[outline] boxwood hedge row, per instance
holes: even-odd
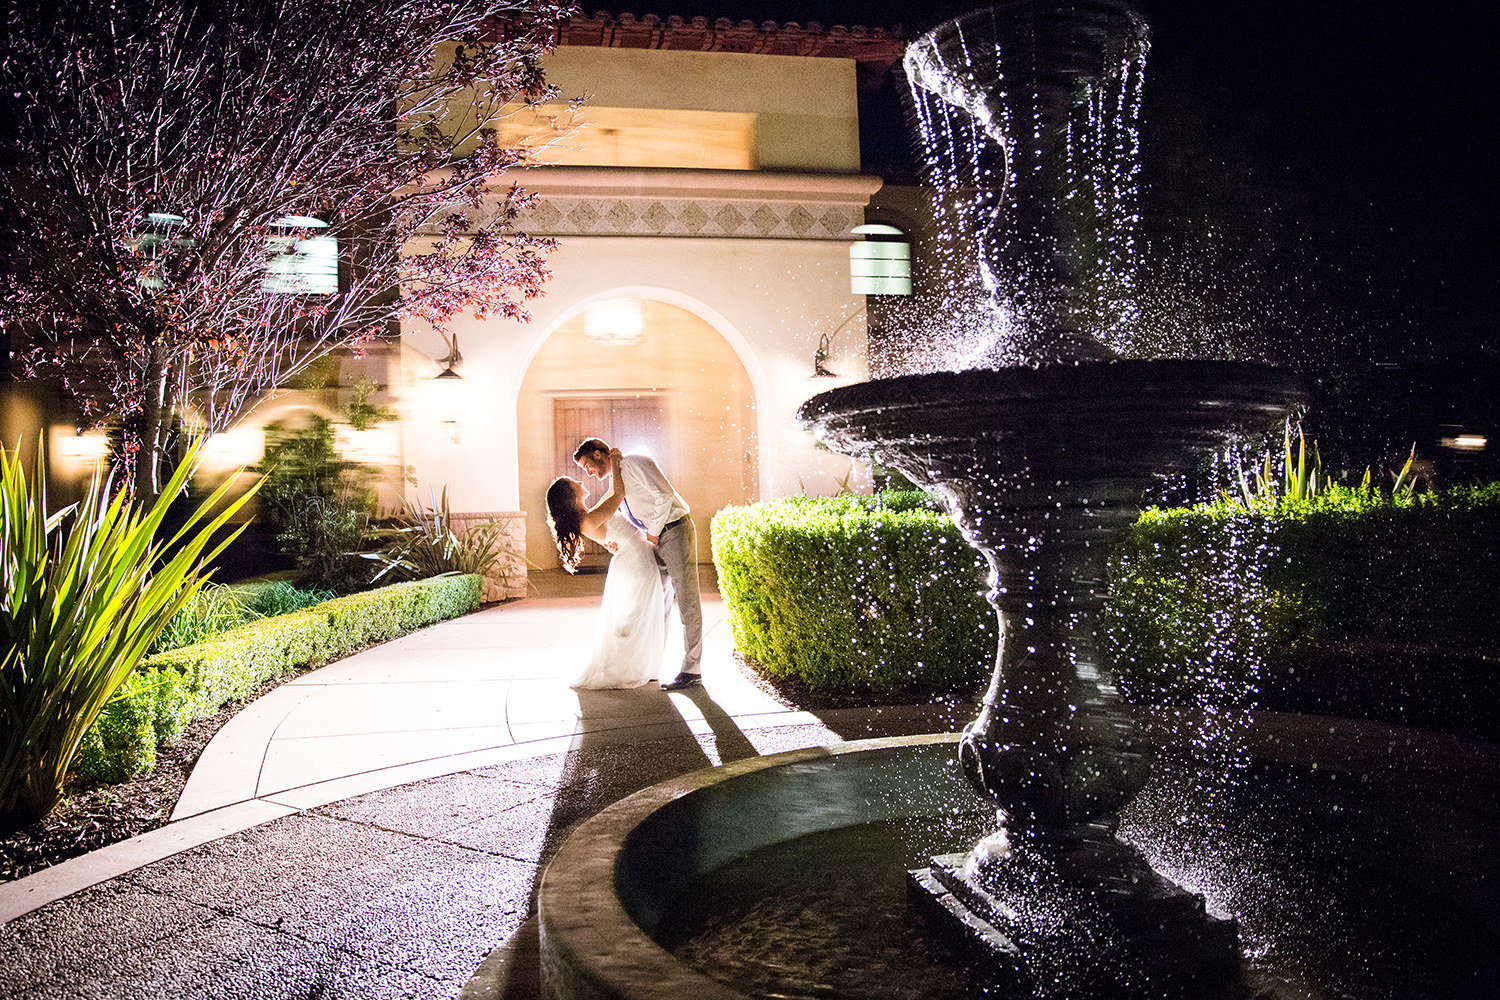
[[[983,598],[983,560],[962,538],[953,522],[920,493],[887,494],[874,497],[787,498],[720,510],[711,525],[713,556],[736,647],[771,675],[800,680],[815,689],[889,692],[912,689],[945,689],[977,683],[986,675],[996,647],[997,625]]]
[[[1128,697],[1141,701],[1230,705],[1377,718],[1481,735],[1500,733],[1492,709],[1500,681],[1500,484],[1394,498],[1337,485],[1311,500],[1287,501],[1250,510],[1231,501],[1145,513],[1113,554],[1105,644]]]
[[[175,741],[188,723],[212,714],[229,701],[247,696],[271,678],[326,661],[413,630],[479,609],[483,580],[479,575],[456,575],[398,584],[323,602],[292,613],[254,621],[205,641],[160,653],[145,659],[85,736],[74,764],[74,774],[99,781],[122,781],[148,772],[155,766],[157,749]]]
[[[1400,497],[1335,487],[1313,499],[1248,508],[1229,501],[1143,513],[1110,561],[1112,592],[1100,639],[1130,699],[1151,702],[1233,705],[1363,715],[1476,731],[1465,711],[1488,716],[1500,689],[1500,485]],[[993,613],[982,599],[985,569],[951,522],[920,495],[789,499],[724,510],[713,522],[713,552],[737,648],[772,675],[794,677],[817,689],[886,690],[979,685],[988,672],[997,638]]]

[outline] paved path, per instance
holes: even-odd
[[[950,728],[958,722],[934,706],[812,714],[788,710],[753,686],[735,667],[721,601],[706,593],[705,685],[671,695],[652,685],[632,691],[573,692],[562,679],[590,644],[599,581],[558,579],[542,578],[543,594],[432,627],[312,672],[267,694],[226,725],[205,750],[167,826],[0,888],[0,997],[454,997],[466,986],[475,997],[507,979],[503,966],[525,952],[525,926],[540,868],[573,826],[618,797],[676,774],[742,757],[853,738]],[[485,977],[473,976],[488,954]]]

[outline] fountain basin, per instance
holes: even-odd
[[[1197,731],[1164,714],[1148,714],[1143,722],[1164,757],[1190,761],[1164,770],[1126,811],[1121,833],[1168,873],[1239,916],[1246,942],[1244,970],[1225,996],[1353,996],[1407,1000],[1484,995],[1500,969],[1500,955],[1486,945],[1500,928],[1500,758],[1494,746],[1375,724],[1286,716],[1259,716],[1221,732],[1214,745],[1244,740],[1245,756],[1227,768],[1178,753]],[[824,894],[809,868],[836,864],[798,850],[798,842],[853,840],[854,889],[802,924],[772,934],[755,925],[761,948],[782,963],[816,931],[821,939],[852,938],[853,952],[819,959],[856,965],[874,962],[863,947],[860,910],[892,895],[867,832],[916,821],[949,837],[987,819],[953,762],[953,733],[846,744],[757,758],[694,773],[636,793],[585,822],[563,846],[543,877],[539,899],[544,995],[555,998],[729,998],[797,994],[795,969],[778,983],[761,955],[717,956],[716,942],[662,945],[657,936],[680,937],[683,897],[718,906],[729,883],[750,873],[763,881],[766,898],[780,901],[791,888]],[[926,924],[911,913],[912,954],[893,963],[909,977],[866,993],[845,983],[834,995],[947,997],[973,995],[929,980],[931,963],[924,955]],[[903,873],[900,858],[891,865],[899,898]],[[668,951],[668,945],[700,961],[701,969]],[[1185,815],[1208,802],[1205,814],[1187,823]],[[800,910],[806,900],[792,899],[783,909]],[[801,858],[801,872],[781,862]]]
[[[898,468],[920,486],[936,486],[960,507],[972,498],[1014,507],[1083,504],[1057,488],[1063,483],[1083,484],[1094,509],[1087,520],[1106,534],[1134,523],[1141,493],[1154,479],[1188,471],[1199,458],[1239,434],[1261,435],[1309,397],[1302,379],[1281,369],[1257,363],[1195,360],[1120,360],[1028,368],[984,369],[905,376],[850,385],[813,397],[798,412],[798,421],[832,448],[869,455]],[[983,469],[983,479],[967,487],[976,469]]]

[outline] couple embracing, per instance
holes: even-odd
[[[584,504],[585,488],[579,480],[559,476],[547,489],[548,520],[565,570],[575,573],[586,537],[603,545],[613,553],[605,581],[598,638],[582,670],[569,683],[581,688],[633,688],[657,679],[665,644],[668,617],[675,599],[683,626],[685,651],[680,673],[661,687],[666,690],[682,690],[701,683],[702,625],[695,533],[689,509],[651,457],[640,454],[626,455],[596,437],[583,441],[574,452],[574,462],[586,473],[609,482],[610,493],[591,507]]]

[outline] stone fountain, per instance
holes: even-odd
[[[1144,786],[1150,757],[1096,648],[1097,618],[1107,597],[1105,565],[1111,543],[1138,517],[1141,493],[1157,477],[1179,474],[1240,435],[1261,435],[1306,400],[1299,379],[1264,365],[1218,361],[1120,360],[1090,323],[1078,267],[1097,238],[1082,229],[1063,179],[1076,178],[1081,121],[1100,107],[1099,93],[1126,74],[1143,54],[1149,34],[1138,12],[1120,0],[1014,0],[948,22],[912,44],[905,63],[913,85],[974,116],[1004,161],[976,238],[986,281],[1019,349],[1035,366],[913,375],[858,384],[819,395],[802,406],[798,420],[834,450],[873,457],[943,499],[967,538],[986,558],[1002,642],[979,717],[964,731],[958,755],[970,784],[997,805],[1002,827],[966,855],[943,856],[911,876],[914,895],[1011,979],[1031,979],[1035,956],[1066,956],[1072,978],[1102,992],[1145,992],[1202,987],[1230,976],[1239,961],[1235,925],[1206,915],[1202,901],[1155,874],[1139,853],[1114,837],[1119,811]]]

